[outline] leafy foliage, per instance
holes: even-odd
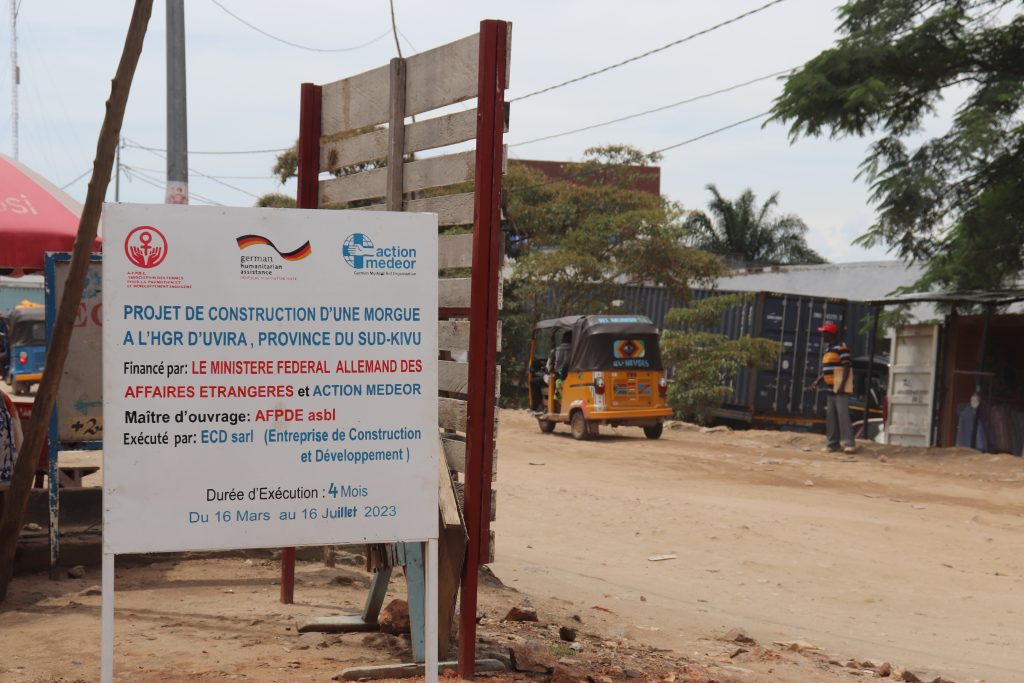
[[[731,391],[727,385],[744,368],[755,370],[775,365],[782,350],[781,343],[762,338],[743,337],[733,340],[723,335],[703,329],[716,325],[725,311],[743,302],[745,294],[717,296],[693,302],[689,307],[672,309],[666,316],[666,329],[661,340],[661,350],[666,367],[674,367],[673,383],[669,386],[668,401],[678,416],[703,423],[709,421],[713,410],[719,407]]]
[[[694,283],[708,284],[723,271],[721,262],[711,254],[685,246],[682,207],[662,197],[636,189],[636,171],[630,166],[646,166],[658,160],[626,145],[587,149],[583,163],[575,166],[571,182],[552,182],[539,172],[511,162],[504,183],[504,209],[507,229],[515,245],[504,287],[502,373],[505,384],[502,395],[515,401],[523,396],[529,337],[535,321],[554,317],[611,312],[618,288],[630,284],[664,284],[673,294],[685,296]]]
[[[850,0],[839,9],[841,37],[833,48],[824,51],[788,78],[773,110],[773,120],[789,123],[791,136],[876,136],[860,171],[869,182],[878,211],[876,221],[857,242],[866,246],[886,244],[903,259],[928,261],[919,289],[937,286],[965,289],[999,288],[1013,282],[1024,269],[1024,123],[1020,120],[1024,98],[1024,18],[1019,0]],[[945,97],[962,98],[947,132],[920,142],[922,129]]]
[[[708,212],[692,211],[687,218],[686,226],[698,247],[717,254],[738,256],[748,263],[773,264],[805,264],[824,263],[825,259],[806,244],[805,235],[808,229],[801,218],[794,214],[775,215],[774,210],[778,203],[778,192],[774,193],[758,208],[755,193],[748,187],[734,201],[723,197],[714,183],[705,187],[713,195],[707,206]]]

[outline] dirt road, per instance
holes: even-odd
[[[512,587],[545,600],[553,597],[614,612],[617,631],[690,656],[709,649],[705,635],[740,626],[763,642],[800,639],[845,656],[891,661],[958,680],[1014,683],[1024,680],[1024,467],[1021,458],[977,454],[966,450],[929,451],[869,445],[853,458],[819,453],[822,437],[772,432],[705,432],[695,429],[666,430],[661,441],[646,441],[638,429],[604,430],[598,442],[575,442],[563,427],[545,436],[524,412],[503,412],[499,437],[496,574]],[[651,561],[657,555],[675,555],[675,559]]]

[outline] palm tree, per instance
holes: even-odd
[[[808,229],[801,218],[795,214],[775,215],[773,211],[778,203],[778,192],[774,193],[758,209],[756,195],[748,188],[735,200],[725,199],[713,183],[705,187],[714,196],[707,206],[708,213],[693,210],[686,219],[686,225],[696,247],[718,254],[737,257],[748,263],[791,265],[826,263],[825,259],[806,244],[805,235]]]

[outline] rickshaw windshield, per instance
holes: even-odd
[[[11,334],[9,342],[11,346],[31,346],[46,345],[46,339],[45,310],[40,308],[19,309],[14,311],[10,317],[9,322]]]
[[[572,371],[638,370],[645,371],[659,371],[663,369],[660,355],[659,338],[656,333],[640,333],[617,332],[590,334],[575,344],[570,365]]]

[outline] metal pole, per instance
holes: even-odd
[[[875,346],[876,342],[879,321],[881,306],[876,305],[874,308],[871,332],[868,348],[868,365],[867,374],[865,382],[865,392],[863,410],[863,434],[867,435],[869,415],[869,404],[871,396],[871,382],[873,378]]]
[[[11,84],[12,92],[11,96],[12,112],[12,157],[17,160],[19,156],[19,119],[18,90],[20,82],[20,70],[18,65],[16,24],[17,20],[17,11],[18,0],[10,0],[10,22],[11,44],[10,58],[11,64]]]
[[[975,391],[980,397],[981,391],[981,374],[984,370],[985,359],[987,347],[989,327],[992,311],[992,306],[986,306],[982,330],[977,373],[979,373]],[[979,426],[981,407],[980,402],[978,407],[975,411],[973,419],[971,435],[971,447],[977,450],[977,437]]]
[[[167,53],[167,181],[165,203],[172,204],[188,204],[187,116],[186,95],[185,35],[184,26],[184,0],[167,0],[166,9]]]
[[[469,376],[465,487],[465,518],[468,537],[467,555],[461,583],[458,671],[461,678],[473,678],[475,671],[477,591],[479,566],[488,562],[491,482],[495,408],[497,304],[500,285],[500,209],[502,177],[503,122],[507,43],[507,23],[500,21],[486,20],[481,22],[478,92],[477,142],[475,162],[475,203],[469,353]]]
[[[319,157],[321,130],[322,86],[310,83],[302,83],[300,93],[300,125],[298,151],[297,209],[318,209],[319,197],[318,193]],[[282,548],[281,561],[280,602],[291,605],[294,600],[295,557],[295,547]]]

